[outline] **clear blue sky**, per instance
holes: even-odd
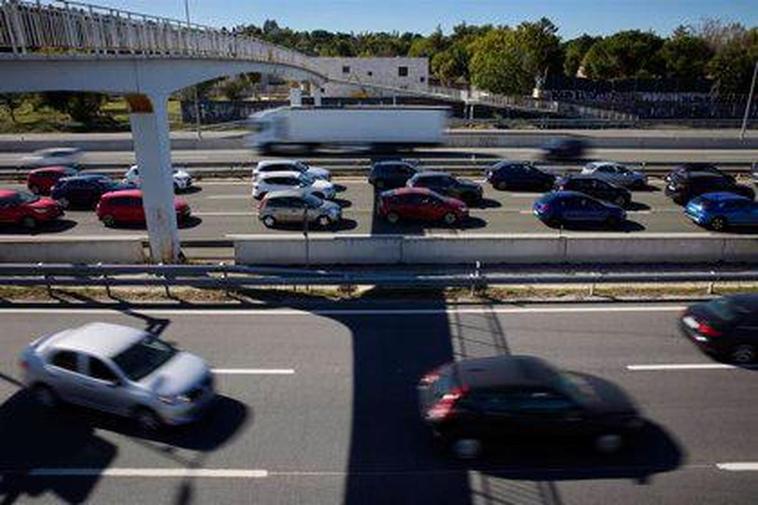
[[[487,0],[205,0],[189,0],[193,21],[209,25],[229,27],[242,24],[261,24],[267,19],[274,19],[281,25],[300,30],[325,29],[331,31],[357,32],[368,31],[409,31],[427,34],[440,25],[446,33],[457,23],[464,21],[470,24],[517,24],[522,21],[548,17],[560,27],[560,36],[570,38],[582,33],[605,34],[624,29],[651,29],[665,36],[680,24],[696,24],[704,17],[715,17],[727,21],[738,21],[749,27],[758,25],[758,0]],[[91,3],[169,17],[184,19],[184,0],[93,0]]]

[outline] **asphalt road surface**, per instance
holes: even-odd
[[[580,227],[569,230],[555,230],[541,223],[532,213],[531,208],[538,193],[517,193],[497,191],[486,185],[484,203],[477,208],[472,208],[470,220],[452,227],[439,223],[402,222],[393,226],[375,215],[373,189],[363,178],[355,177],[334,180],[345,187],[336,200],[343,206],[343,222],[338,226],[324,230],[314,226],[309,231],[314,234],[332,233],[369,234],[494,234],[509,233],[546,234],[626,231],[630,236],[647,233],[687,233],[706,234],[710,232],[696,225],[684,216],[681,207],[675,205],[662,193],[662,181],[654,180],[652,187],[647,190],[633,192],[633,203],[628,212],[628,221],[618,230]],[[179,232],[182,240],[220,240],[235,234],[266,234],[301,233],[303,229],[299,226],[268,229],[257,219],[257,203],[250,195],[249,181],[216,180],[199,182],[195,190],[182,196],[189,201],[194,216]],[[144,227],[124,227],[106,228],[91,210],[71,210],[58,222],[43,226],[33,232],[33,236],[43,239],[50,236],[145,235]],[[2,236],[27,236],[31,232],[15,227],[2,228]],[[3,187],[23,188],[23,185],[7,185]]]
[[[3,352],[0,356],[0,493],[1,503],[193,503],[338,504],[482,504],[565,505],[714,504],[755,505],[758,494],[757,370],[719,366],[678,335],[676,321],[682,307],[668,305],[450,306],[432,296],[422,305],[405,304],[400,310],[384,304],[326,305],[311,311],[264,306],[254,310],[194,310],[0,309]],[[418,415],[414,387],[424,371],[449,360],[508,353],[540,355],[567,369],[604,378],[616,384],[636,399],[649,423],[640,440],[617,455],[602,457],[583,447],[518,444],[475,463],[458,462],[434,452]],[[128,422],[67,407],[53,416],[42,413],[18,385],[17,354],[35,336],[99,319],[153,329],[182,347],[206,358],[217,372],[221,399],[201,424],[147,438],[137,435]]]

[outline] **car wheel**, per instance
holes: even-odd
[[[451,449],[456,458],[469,460],[477,458],[482,453],[482,444],[480,440],[476,439],[459,439],[452,442]]]
[[[393,212],[389,212],[386,217],[387,221],[393,224],[397,223],[399,221],[400,217],[397,213]]]
[[[115,218],[111,215],[105,215],[102,219],[102,221],[106,227],[114,227],[116,223]]]
[[[446,224],[451,225],[455,224],[456,223],[458,219],[456,215],[451,212],[449,212],[445,214],[443,219]]]
[[[134,413],[134,419],[138,427],[143,431],[151,432],[156,431],[162,427],[162,421],[160,418],[153,410],[146,407],[138,407]]]
[[[31,391],[34,398],[37,403],[46,408],[51,409],[59,405],[60,402],[58,397],[51,387],[43,384],[38,384],[33,387]]]
[[[272,216],[264,216],[263,221],[264,225],[268,228],[272,228],[276,226],[276,219]]]
[[[70,203],[67,198],[62,198],[58,200],[58,203],[62,209],[68,209],[70,205]]]
[[[627,200],[624,196],[620,195],[614,201],[615,204],[620,207],[626,207],[628,204]]]
[[[596,437],[594,441],[594,447],[596,451],[605,454],[610,454],[618,452],[624,444],[621,435],[615,434],[603,434]]]
[[[331,220],[326,216],[323,216],[319,217],[318,222],[319,226],[323,228],[326,228],[331,224]]]
[[[733,362],[743,364],[750,363],[756,360],[757,352],[755,346],[748,344],[737,345],[732,351],[731,354],[731,359]]]
[[[507,189],[507,185],[506,181],[500,181],[496,183],[495,187],[499,190],[504,191]]]
[[[716,231],[720,231],[725,230],[728,224],[725,218],[720,216],[716,216],[718,217],[713,218],[710,224],[711,228]]]
[[[30,216],[25,216],[21,221],[21,225],[25,228],[31,230],[35,229],[37,226],[37,220]]]

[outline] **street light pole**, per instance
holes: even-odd
[[[740,135],[740,139],[744,140],[751,109],[756,83],[756,79],[758,76],[758,60],[755,62],[751,85],[745,109]]]
[[[199,97],[197,85],[194,85],[193,88],[194,100],[194,104],[196,123],[196,130],[197,138],[200,139],[202,138],[201,129],[201,122],[199,102]],[[187,26],[190,31],[191,29],[191,24],[189,6],[189,0],[184,0],[185,13]]]

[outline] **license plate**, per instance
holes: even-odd
[[[689,316],[685,316],[682,320],[685,325],[694,330],[698,328],[699,327],[699,323],[693,318]]]

